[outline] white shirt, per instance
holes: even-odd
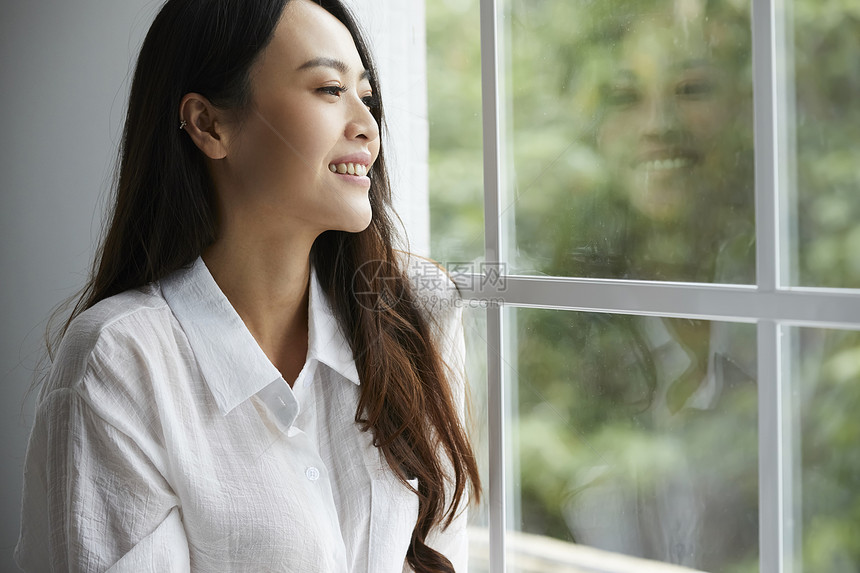
[[[198,572],[271,571],[400,573],[417,516],[418,496],[400,483],[373,443],[371,432],[361,433],[354,421],[360,384],[351,350],[312,269],[310,280],[308,355],[292,389],[265,355],[199,258],[193,265],[151,285],[108,298],[80,315],[66,333],[39,399],[25,465],[21,535],[14,555],[25,571]],[[428,261],[412,259],[409,266],[414,287],[433,326],[442,355],[453,371],[462,373],[464,350],[461,309],[450,279]],[[467,547],[464,511],[448,530],[434,533],[427,543],[450,558],[457,571],[466,571]],[[455,396],[462,398],[463,376],[455,377]]]

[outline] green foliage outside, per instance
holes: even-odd
[[[428,101],[430,125],[429,170],[431,205],[431,251],[438,261],[471,261],[483,256],[483,175],[480,54],[479,21],[477,15],[477,1],[435,0],[427,3],[426,19],[428,43],[427,63],[429,91]]]
[[[506,20],[509,43],[508,91],[509,213],[514,213],[515,247],[508,259],[512,271],[535,274],[737,283],[754,282],[752,67],[748,1],[510,0]],[[721,572],[758,571],[755,327],[689,320],[641,318],[538,310],[516,311],[518,353],[514,362],[518,416],[512,430],[519,473],[519,528],[525,531]],[[796,140],[797,160],[790,163],[793,281],[811,286],[860,288],[860,172],[855,143],[860,114],[857,57],[860,52],[860,6],[851,0],[794,0],[795,113],[788,134]],[[803,572],[860,572],[860,420],[853,411],[860,402],[860,336],[851,332],[797,330],[792,333],[796,342],[794,426],[798,429],[800,551]],[[430,0],[427,7],[432,255],[442,262],[477,260],[483,256],[480,46],[477,0]],[[674,151],[655,165],[641,158],[631,137],[647,103],[663,107],[664,139]],[[709,64],[679,76],[663,63],[677,46],[694,54],[703,45]],[[698,23],[704,42],[665,25],[666,6],[692,14],[680,20]],[[646,79],[637,84],[619,72],[621,61]]]

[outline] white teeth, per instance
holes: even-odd
[[[360,164],[348,163],[342,163],[338,164],[329,164],[329,170],[334,173],[355,175],[358,176],[366,176],[368,172],[368,166]]]
[[[647,170],[662,170],[677,169],[689,166],[692,163],[690,159],[686,158],[669,158],[671,159],[645,161],[640,165]]]

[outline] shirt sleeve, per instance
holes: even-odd
[[[145,436],[132,436],[108,422],[73,388],[61,388],[48,393],[39,403],[25,463],[21,534],[15,553],[16,562],[24,571],[149,572],[186,572],[190,570],[188,547],[177,499],[163,476],[141,446]]]

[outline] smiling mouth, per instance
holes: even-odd
[[[335,164],[333,163],[328,166],[330,171],[337,174],[359,176],[366,176],[369,170],[369,166],[358,163],[345,163]]]
[[[692,166],[694,162],[692,158],[688,157],[671,157],[671,158],[648,160],[640,162],[637,167],[647,171],[666,171],[686,168]]]

